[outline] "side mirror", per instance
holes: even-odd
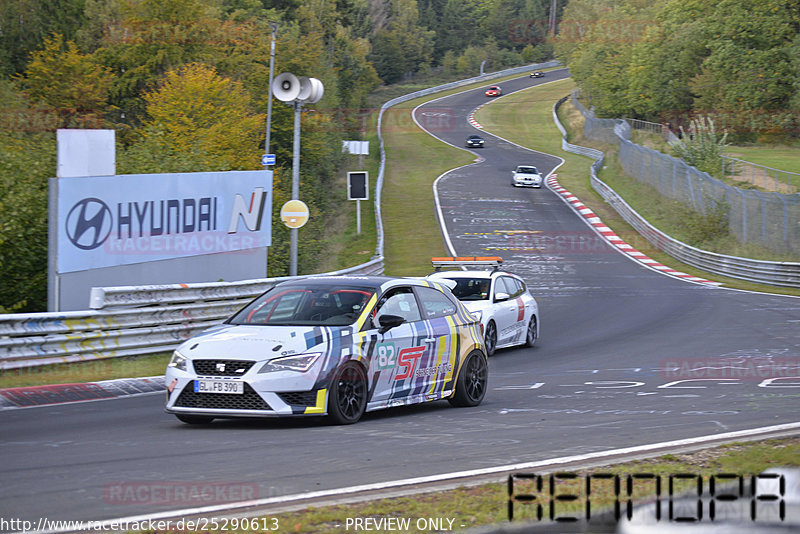
[[[507,293],[503,292],[499,292],[495,294],[495,302],[500,302],[508,300],[511,296]]]
[[[395,315],[387,314],[378,317],[379,333],[382,334],[386,333],[387,331],[404,323],[405,319],[402,317]]]

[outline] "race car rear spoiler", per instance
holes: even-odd
[[[438,273],[443,267],[493,267],[493,270],[498,270],[503,261],[501,257],[434,257],[431,260],[433,266]]]

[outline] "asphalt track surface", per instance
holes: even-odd
[[[719,289],[674,279],[639,265],[606,245],[557,195],[547,189],[518,189],[510,186],[511,170],[519,163],[534,164],[546,174],[561,160],[521,148],[486,134],[487,147],[473,152],[484,161],[450,172],[437,183],[446,227],[458,255],[502,255],[509,269],[523,275],[541,305],[541,338],[534,348],[500,350],[490,361],[490,387],[482,406],[457,410],[442,402],[371,413],[355,426],[328,426],[317,420],[219,420],[206,427],[186,426],[164,412],[160,394],[0,412],[0,518],[99,520],[188,508],[246,498],[263,498],[553,458],[793,422],[800,406],[800,377],[786,379],[782,365],[796,365],[800,356],[800,299]],[[459,147],[474,130],[464,115],[487,100],[481,88],[432,102],[415,110],[419,121],[443,140]],[[539,80],[525,77],[500,84],[506,93],[566,75],[562,70]],[[218,490],[200,500],[183,494],[210,483]],[[686,375],[687,366],[706,368]]]

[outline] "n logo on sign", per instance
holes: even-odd
[[[257,187],[253,192],[248,206],[242,195],[236,194],[232,211],[228,232],[229,234],[237,232],[238,222],[240,215],[248,230],[252,231],[256,231],[260,230],[267,193],[262,187]]]

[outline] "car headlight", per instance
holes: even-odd
[[[287,371],[306,372],[311,368],[321,355],[323,353],[307,353],[309,354],[294,355],[276,358],[266,363],[259,371],[259,373],[265,373],[279,371]]]
[[[187,370],[187,358],[177,351],[174,351],[168,365],[168,367],[174,368],[178,370],[185,371]]]

